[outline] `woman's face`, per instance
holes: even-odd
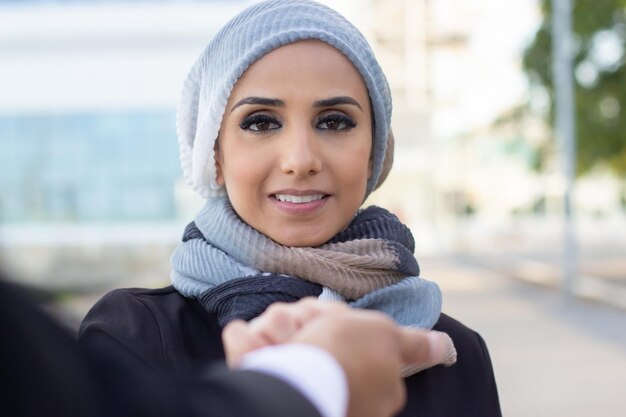
[[[327,241],[349,224],[364,198],[368,179],[371,174],[370,157],[372,142],[372,124],[369,97],[361,75],[342,53],[321,41],[307,40],[283,46],[269,53],[253,64],[236,83],[228,102],[222,122],[216,152],[217,182],[225,187],[234,209],[246,223],[280,244],[288,246],[317,246]]]

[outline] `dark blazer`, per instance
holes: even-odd
[[[120,343],[107,343],[103,337],[88,337],[99,332],[93,326],[88,330],[80,347],[69,333],[57,325],[31,303],[18,287],[0,282],[0,408],[0,416],[57,417],[103,417],[107,416],[134,417],[179,417],[239,417],[262,416],[267,417],[320,416],[313,406],[296,390],[277,379],[261,373],[242,371],[230,372],[225,366],[203,367],[194,371],[171,373],[155,372],[128,354],[129,350]],[[135,324],[139,325],[144,316],[137,315]],[[125,304],[126,296],[113,303]],[[117,314],[111,324],[123,317]],[[107,300],[117,298],[117,292]]]
[[[220,335],[221,330],[214,316],[208,313],[196,300],[183,297],[172,286],[161,289],[123,289],[112,291],[95,304],[82,323],[79,334],[80,340],[111,346],[117,345],[119,349],[130,352],[149,367],[156,369],[166,368],[181,369],[198,366],[214,360],[222,360],[224,356]],[[406,407],[398,416],[459,417],[501,416],[496,384],[488,351],[481,336],[443,313],[434,329],[448,333],[453,340],[458,354],[457,363],[450,367],[437,366],[414,375],[406,379],[408,399]]]

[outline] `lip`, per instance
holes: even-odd
[[[272,196],[278,194],[286,194],[300,196],[313,195],[318,194],[329,195],[330,193],[320,190],[312,189],[308,190],[288,189],[282,189],[269,194]]]
[[[307,215],[315,213],[327,204],[332,195],[326,192],[318,190],[281,189],[269,195],[270,201],[280,210],[288,214],[295,215]],[[306,203],[293,203],[279,200],[274,196],[277,194],[286,194],[298,196],[302,196],[319,194],[323,194],[325,196],[320,200],[313,201]]]

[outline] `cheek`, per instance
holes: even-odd
[[[219,186],[223,186],[225,185],[224,176],[222,165],[223,165],[221,155],[220,149],[216,147],[214,157],[214,161],[216,172],[216,182]]]
[[[345,164],[352,168],[352,173],[356,179],[366,183],[369,178],[370,178],[372,170],[371,149],[371,145],[368,143],[362,145],[352,153],[352,157],[349,163]]]
[[[358,145],[351,148],[349,152],[339,153],[335,154],[345,156],[336,159],[335,166],[339,168],[342,173],[340,178],[336,178],[342,183],[342,188],[345,196],[349,198],[350,206],[355,205],[360,206],[364,199],[368,180],[371,174],[370,151],[369,143]]]
[[[254,187],[259,182],[259,178],[263,178],[259,168],[260,165],[257,157],[256,161],[251,158],[247,158],[243,155],[240,155],[236,158],[231,158],[223,165],[224,179],[224,184],[227,190],[244,189]]]
[[[237,189],[249,187],[254,180],[262,177],[261,168],[263,165],[263,157],[262,153],[247,145],[238,137],[229,132],[220,143],[219,155],[217,153],[216,164],[218,175],[218,181],[221,174],[223,185],[230,191]]]

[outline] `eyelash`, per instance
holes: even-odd
[[[282,124],[274,117],[266,114],[255,114],[244,119],[239,125],[242,130],[246,130],[253,134],[261,134],[281,128]],[[357,126],[355,121],[347,115],[340,113],[334,113],[321,116],[316,122],[316,129],[338,132],[347,131]],[[324,124],[328,125],[330,123],[334,123],[344,127],[332,129],[327,127],[325,128],[319,127]],[[259,124],[267,124],[266,128],[259,128]],[[273,125],[275,127],[268,127]]]
[[[268,131],[275,130],[283,126],[276,118],[275,118],[266,114],[256,114],[250,116],[246,118],[240,123],[240,127],[242,130],[246,130],[253,134],[262,134]],[[276,127],[269,128],[263,129],[259,129],[257,125],[261,124],[276,125]],[[255,125],[256,129],[251,128]]]
[[[335,123],[341,125],[343,123],[344,127],[336,129],[331,129],[327,128],[321,130],[340,131],[347,131],[355,127],[356,127],[356,123],[353,119],[346,115],[341,113],[333,113],[320,117],[316,124],[317,129],[321,129],[319,126],[322,124]]]

